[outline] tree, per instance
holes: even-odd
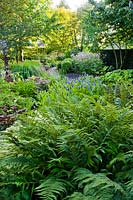
[[[56,7],[63,7],[67,9],[70,9],[68,4],[67,4],[65,0],[61,0],[58,6]]]
[[[14,52],[16,56],[16,60],[21,60],[22,62],[22,51],[23,47],[28,45],[29,39],[32,37],[37,37],[41,34],[42,30],[46,28],[46,23],[48,23],[48,18],[46,12],[48,8],[49,2],[48,0],[33,0],[26,0],[28,1],[22,0],[14,1],[6,0],[4,1],[2,0],[0,4],[1,8],[2,8],[2,12],[0,12],[1,21],[0,22],[1,29],[0,30],[0,39],[8,40],[7,41],[9,49],[10,47],[11,52]]]
[[[79,25],[79,21],[76,13],[70,12],[72,11],[63,7],[57,7],[53,12],[57,20],[56,23],[56,28],[51,31],[51,32],[47,34],[44,40],[45,40],[45,46],[48,52],[54,51],[58,53],[64,53],[64,52],[72,49],[78,46],[78,41]]]
[[[92,9],[90,9],[86,10],[86,13],[83,18],[85,22],[84,25],[84,29],[85,27],[86,34],[89,39],[88,41],[91,41],[92,47],[97,45],[97,49],[101,49],[104,47],[111,46],[113,50],[116,62],[116,68],[121,68],[123,64],[125,56],[122,56],[121,50],[123,46],[126,50],[130,44],[132,40],[133,35],[132,28],[133,30],[132,15],[132,10],[129,8],[127,0],[119,1],[106,0],[102,3],[99,3],[99,4],[94,1],[90,0],[90,4],[92,5]],[[119,49],[120,55],[120,64],[118,67],[118,58],[115,51],[116,47]],[[93,33],[94,37],[91,37],[91,33]],[[91,39],[93,38],[94,40]]]
[[[91,11],[93,8],[93,6],[91,4],[87,3],[85,5],[81,6],[78,10],[78,17],[80,20],[80,28],[81,32],[80,37],[80,50],[82,51],[86,45],[88,49],[92,51],[96,51],[94,50],[97,49],[96,39],[95,34],[94,35],[96,28],[97,30],[96,26],[91,25],[91,20],[88,16]],[[94,42],[95,40],[95,44],[94,46]],[[93,42],[93,47],[92,45]]]

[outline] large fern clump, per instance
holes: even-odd
[[[36,110],[28,111],[19,116],[16,122],[12,126],[1,132],[1,141],[0,146],[3,152],[0,156],[0,198],[4,200],[29,200],[33,199],[54,200],[117,200],[131,200],[133,197],[133,173],[132,169],[133,165],[133,135],[132,128],[133,117],[131,103],[131,91],[132,93],[131,83],[121,82],[114,84],[103,84],[99,79],[83,78],[75,82],[66,83],[66,81],[55,82],[49,87],[48,91],[43,91],[36,96],[38,103]]]

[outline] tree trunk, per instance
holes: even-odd
[[[126,56],[127,52],[127,48],[125,48],[125,52],[123,49],[123,53],[122,55],[122,51],[120,47],[120,60],[121,62],[120,69],[124,68],[123,67],[123,66]]]
[[[18,50],[16,50],[16,62],[18,63],[19,60],[18,55]]]
[[[118,60],[116,52],[113,46],[113,51],[115,59],[116,67],[116,69],[119,69],[118,62]]]
[[[82,31],[81,36],[81,43],[80,50],[82,53],[84,46],[83,48],[84,38],[84,33]]]
[[[3,55],[4,59],[4,63],[5,75],[5,80],[8,82],[12,82],[12,77],[11,79],[10,73],[8,61],[8,58],[6,54]]]
[[[122,68],[123,64],[122,52],[121,48],[119,49],[120,55],[120,70]]]
[[[119,50],[119,55],[120,67],[119,68],[121,69],[123,65],[123,59],[121,45],[119,41],[118,45],[116,44]]]
[[[110,38],[109,38],[107,33],[105,33],[106,37],[107,37],[110,44],[112,48],[114,54],[115,60],[115,68],[118,69],[119,67],[118,63],[118,59],[114,46],[114,44]]]
[[[23,55],[23,51],[20,47],[19,52],[19,61],[22,62],[24,61]]]
[[[125,52],[123,58],[123,64],[124,64],[127,54],[127,47],[125,47]],[[123,66],[122,65],[122,67],[123,67]]]

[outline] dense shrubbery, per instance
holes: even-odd
[[[79,199],[102,200],[131,200],[133,197],[132,188],[133,184],[132,167],[133,163],[132,116],[131,104],[132,104],[131,94],[132,88],[131,82],[121,81],[114,83],[107,82],[105,84],[98,78],[83,77],[75,82],[63,80],[52,84],[47,92],[43,91],[36,96],[38,103],[38,109],[21,114],[13,126],[0,133],[2,138],[0,145],[2,149],[0,167],[0,197],[4,200],[22,200],[38,199],[51,200],[55,199],[62,200],[75,200]]]
[[[66,74],[67,73],[75,73],[84,74],[93,75],[97,75],[102,71],[103,67],[103,63],[101,59],[100,59],[98,54],[91,54],[83,52],[81,52],[76,55],[72,55],[72,58],[67,58],[62,61],[58,63],[58,67],[62,73]]]
[[[74,65],[76,70],[75,71],[78,69],[78,72],[81,73],[85,73],[89,75],[97,75],[101,72],[99,71],[102,71],[103,65],[102,61],[100,59],[94,58],[92,59],[80,61],[74,61]]]

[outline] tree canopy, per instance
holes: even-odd
[[[47,0],[44,1],[40,0],[25,0],[17,0],[12,1],[8,0],[5,0],[0,2],[0,6],[2,10],[2,12],[0,12],[0,20],[1,18],[0,25],[0,39],[3,40],[3,39],[7,41],[8,45],[8,46],[13,53],[15,52],[16,56],[20,56],[18,55],[19,51],[21,57],[21,52],[24,46],[28,45],[29,39],[32,37],[39,37],[43,30],[47,31],[46,28],[46,23],[47,25],[49,19],[47,15],[48,5],[49,7],[49,1]]]
[[[89,45],[88,46],[91,50],[96,51],[104,48],[109,47],[115,50],[116,48],[121,50],[122,48],[126,49],[132,45],[133,43],[133,14],[132,9],[129,8],[129,4],[126,0],[120,1],[118,1],[106,0],[100,3],[98,3],[92,0],[89,0],[89,5],[83,12],[82,24],[86,34],[86,41],[87,39]],[[122,64],[123,60],[121,58],[121,66]]]

